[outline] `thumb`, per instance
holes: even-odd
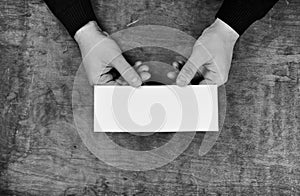
[[[141,86],[142,82],[141,78],[140,77],[133,67],[126,61],[124,57],[121,54],[115,58],[111,63],[113,67],[117,69],[120,74],[124,79],[124,80],[128,82],[130,86],[137,87]]]
[[[184,65],[179,74],[176,81],[177,85],[182,86],[188,85],[193,78],[197,72],[199,70],[211,59],[211,55],[209,55],[207,51],[203,46],[202,44],[195,44],[191,56],[185,65]]]
[[[176,81],[177,85],[181,86],[185,86],[188,85],[197,72],[198,69],[189,59],[186,64],[183,67],[177,77]]]

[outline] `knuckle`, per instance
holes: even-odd
[[[123,76],[126,75],[131,75],[133,68],[129,66],[127,67],[128,66],[124,66],[120,74]]]

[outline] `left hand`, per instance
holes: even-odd
[[[127,85],[128,84],[134,87],[139,87],[142,83],[142,77],[149,78],[149,73],[141,71],[139,75],[134,68],[128,63],[122,54],[122,52],[118,45],[114,40],[101,30],[95,21],[90,21],[82,27],[77,31],[74,37],[77,42],[82,56],[82,60],[84,68],[85,68],[90,85],[99,85],[108,84],[115,85],[119,84],[118,81],[125,83],[121,80],[125,80]],[[140,62],[139,66],[142,64]]]

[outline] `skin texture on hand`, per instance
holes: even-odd
[[[168,76],[171,79],[177,76],[176,83],[177,85],[182,86],[188,85],[197,73],[199,73],[205,78],[199,84],[215,84],[220,86],[227,82],[232,60],[233,50],[235,44],[239,36],[234,30],[225,23],[219,19],[217,19],[211,26],[204,30],[202,34],[196,42],[193,48],[192,54],[181,70],[176,73],[169,73]],[[173,63],[173,66],[177,66],[179,63]]]
[[[128,63],[122,55],[122,52],[116,42],[102,32],[95,22],[91,21],[83,27],[77,31],[74,37],[78,44],[81,52],[82,57],[82,61],[87,74],[87,76],[91,85],[106,85],[104,84],[113,85],[124,85],[128,84],[134,87],[139,87],[142,83],[142,79],[144,80],[150,78],[149,73],[143,70],[148,69],[142,66],[140,62],[133,67]],[[114,78],[111,72],[113,68],[119,72],[121,76],[120,78]],[[134,68],[139,67],[140,66],[143,68],[139,68],[139,75]]]

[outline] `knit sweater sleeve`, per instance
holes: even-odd
[[[216,13],[216,18],[219,18],[231,27],[240,35],[244,33],[244,32],[251,24],[265,16],[268,11],[275,5],[278,0],[224,0],[222,5],[217,14]]]
[[[75,34],[79,29],[90,21],[96,21],[96,17],[93,10],[90,0],[44,0],[47,5],[54,15],[60,20],[67,30],[73,38]]]

